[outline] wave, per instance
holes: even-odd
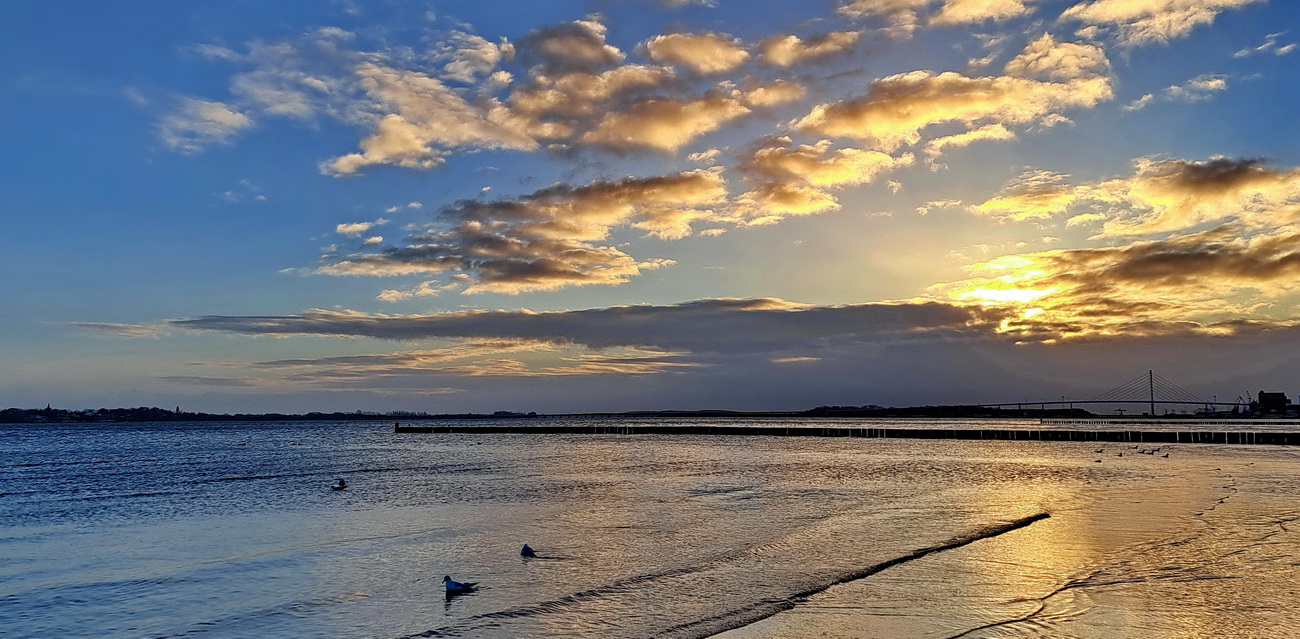
[[[838,575],[823,582],[780,599],[767,600],[746,608],[729,611],[713,618],[693,621],[670,628],[656,636],[678,639],[695,639],[746,626],[784,611],[794,608],[798,603],[827,590],[833,586],[863,579],[898,565],[919,559],[931,554],[961,547],[982,540],[998,536],[1030,525],[1036,522],[1050,517],[1050,513],[1042,512],[1008,522],[992,525],[966,533],[942,543],[922,548],[888,560]]]

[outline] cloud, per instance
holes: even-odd
[[[853,18],[879,18],[886,21],[888,32],[908,36],[927,20],[936,25],[970,24],[988,21],[1001,21],[1031,13],[1031,6],[1039,0],[943,0],[936,13],[933,8],[942,0],[841,0],[836,13]]]
[[[684,68],[701,75],[709,75],[732,71],[746,62],[750,55],[740,40],[723,34],[709,33],[689,34],[682,33],[656,36],[644,43],[650,59],[658,63],[672,65]]]
[[[806,215],[839,208],[839,203],[827,189],[870,182],[882,173],[912,164],[915,158],[909,153],[896,157],[881,152],[849,148],[832,150],[832,141],[823,140],[815,144],[793,147],[790,137],[771,137],[757,144],[738,168],[756,187],[739,198],[739,209],[747,224],[768,224],[790,215]]]
[[[429,168],[441,164],[448,150],[458,148],[493,148],[532,150],[539,147],[534,135],[545,135],[545,129],[530,130],[528,121],[515,116],[495,101],[472,105],[437,79],[419,72],[392,68],[373,63],[363,63],[354,70],[360,84],[369,96],[393,112],[378,118],[373,133],[360,143],[362,152],[342,156],[322,165],[322,170],[333,175],[350,175],[369,165],[388,164],[413,168]]]
[[[784,80],[777,80],[765,85],[759,86],[744,92],[744,101],[751,106],[762,107],[769,107],[796,101],[804,97],[806,91],[803,86]]]
[[[1058,44],[1048,36],[1043,36],[1007,65],[1009,75],[990,77],[969,77],[953,72],[917,71],[889,76],[873,81],[868,95],[815,107],[809,115],[795,124],[799,130],[820,135],[859,139],[886,151],[919,142],[925,129],[938,124],[959,123],[973,130],[989,124],[1053,124],[1061,118],[1060,112],[1068,108],[1089,107],[1112,97],[1111,81],[1101,72],[1108,66],[1100,49],[1088,45]],[[1058,81],[1038,81],[1034,76],[1045,76]]]
[[[1094,78],[1110,74],[1110,63],[1103,50],[1093,45],[1058,41],[1049,34],[1045,34],[1029,43],[1021,53],[1007,63],[1004,69],[1006,75],[1023,78],[1031,78],[1056,82],[1067,82]]]
[[[804,40],[795,35],[776,36],[763,40],[759,45],[761,60],[767,64],[780,67],[788,67],[812,61],[824,59],[849,52],[861,38],[862,33],[858,31],[838,31],[823,34]]]
[[[368,231],[376,226],[387,224],[389,220],[383,218],[379,218],[369,222],[343,223],[336,225],[335,232],[342,235],[355,238]]]
[[[936,209],[951,209],[963,207],[963,202],[959,200],[954,200],[946,199],[944,200],[935,200],[929,201],[917,207],[914,211],[919,215],[924,216],[929,214]]]
[[[1208,99],[1212,93],[1224,91],[1228,88],[1225,76],[1214,74],[1206,74],[1195,78],[1182,85],[1171,86],[1166,89],[1166,93],[1171,99],[1183,101],[1195,101]]]
[[[784,181],[795,180],[815,186],[835,186],[865,183],[871,181],[880,173],[910,163],[909,157],[896,158],[880,152],[849,148],[831,151],[832,143],[827,139],[814,144],[790,148],[792,141],[787,137],[776,137],[758,147],[742,166],[741,170],[764,178]]]
[[[208,386],[224,388],[258,388],[278,385],[273,381],[250,378],[216,377],[204,376],[159,376],[157,379],[169,382],[195,386]]]
[[[972,212],[1018,221],[1049,218],[1064,212],[1082,197],[1076,190],[1063,183],[1066,176],[1046,171],[1026,171],[1019,178],[1002,189],[999,195],[984,202],[971,207]]]
[[[286,316],[212,316],[172,321],[177,328],[217,331],[250,335],[361,337],[410,341],[430,339],[481,340],[517,340],[600,349],[618,348],[651,349],[667,353],[713,353],[739,355],[778,353],[801,349],[820,352],[837,345],[940,341],[985,335],[1002,317],[997,313],[988,313],[977,306],[930,302],[910,304],[869,304],[838,306],[807,306],[776,299],[708,299],[667,306],[628,306],[555,312],[465,310],[421,315],[383,315],[321,310]]]
[[[1296,50],[1297,45],[1294,43],[1283,45],[1278,45],[1278,39],[1286,32],[1280,32],[1267,35],[1264,42],[1259,46],[1252,48],[1241,49],[1234,54],[1233,58],[1243,58],[1258,54],[1271,54],[1279,56],[1286,55]]]
[[[66,326],[110,334],[121,337],[141,339],[142,338],[156,338],[166,335],[166,331],[155,325],[132,324],[97,322],[66,322]]]
[[[643,271],[672,264],[667,260],[637,260],[615,247],[597,245],[615,228],[634,227],[665,239],[689,235],[693,222],[713,217],[712,207],[725,201],[726,187],[718,170],[700,169],[665,176],[594,182],[583,186],[556,185],[516,199],[498,200],[463,200],[441,209],[439,222],[408,238],[404,246],[387,247],[377,252],[328,257],[316,272],[335,275],[454,274],[469,292],[514,293],[588,284],[619,284]],[[399,291],[388,294],[389,299],[404,299]]]
[[[1145,94],[1136,100],[1122,107],[1125,111],[1136,111],[1146,107],[1160,99],[1167,101],[1192,102],[1209,99],[1214,93],[1224,91],[1228,88],[1227,77],[1219,74],[1205,74],[1192,79],[1181,85],[1173,85],[1166,88],[1160,98],[1153,94]]]
[[[432,280],[421,283],[415,287],[407,290],[391,289],[382,290],[377,299],[387,302],[398,302],[415,298],[432,297],[440,296],[443,291],[457,289],[460,285],[457,281],[451,284],[440,285]]]
[[[461,31],[452,32],[447,41],[438,42],[434,46],[434,59],[443,63],[442,70],[442,78],[466,84],[472,84],[492,75],[503,61],[513,56],[515,47],[505,40],[494,43],[478,35]]]
[[[215,195],[221,199],[232,204],[241,202],[248,198],[258,202],[263,202],[267,200],[266,196],[261,193],[261,188],[247,179],[241,179],[236,187]]]
[[[973,211],[1016,220],[1046,218],[1069,212],[1081,204],[1093,207],[1092,211],[1071,217],[1070,225],[1106,220],[1100,235],[1108,237],[1140,235],[1185,230],[1200,224],[1221,222],[1231,218],[1252,225],[1273,225],[1300,217],[1300,169],[1275,169],[1267,167],[1262,160],[1216,157],[1206,161],[1148,158],[1137,158],[1133,176],[1077,185],[1065,184],[1061,175],[1043,171],[1028,172],[996,197],[973,207]]]
[[[791,364],[808,363],[820,361],[823,359],[818,357],[796,356],[790,357],[780,357],[771,359],[772,363],[783,364]]]
[[[1141,158],[1136,163],[1136,174],[1130,178],[1104,182],[1091,189],[1083,189],[1083,195],[1114,206],[1102,233],[1109,236],[1145,234],[1185,229],[1198,224],[1234,217],[1247,221],[1276,221],[1295,217],[1300,201],[1300,169],[1273,169],[1265,167],[1261,160],[1218,157],[1202,162]]]
[[[569,22],[532,31],[519,40],[516,50],[525,61],[534,61],[541,65],[547,72],[594,71],[620,63],[625,56],[622,52],[605,41],[606,27],[598,21],[589,19]]]
[[[238,61],[254,66],[251,70],[235,75],[230,81],[231,93],[251,110],[264,115],[311,119],[329,109],[332,96],[341,90],[343,81],[313,58],[317,55],[335,59],[345,54],[338,51],[338,42],[310,40],[299,43],[252,43],[246,55],[240,57]]]
[[[933,139],[927,143],[924,150],[925,154],[933,158],[939,156],[947,149],[964,147],[979,141],[994,140],[1004,141],[1015,139],[1016,134],[1000,123],[986,125],[966,132]]]
[[[417,386],[419,381],[443,378],[523,377],[553,377],[615,375],[637,376],[664,373],[700,366],[682,358],[680,354],[627,348],[611,348],[595,351],[582,347],[535,340],[501,339],[469,339],[448,348],[414,350],[377,354],[281,360],[254,363],[252,369],[278,371],[284,380],[299,385],[330,388],[369,386]]]
[[[891,32],[903,35],[910,35],[922,23],[922,13],[937,0],[888,0],[884,1],[874,0],[840,0],[837,4],[836,13],[855,19],[878,18],[885,20]]]
[[[163,117],[158,124],[158,133],[163,143],[173,150],[185,154],[194,154],[213,144],[227,144],[240,132],[253,126],[253,120],[225,103],[186,97],[181,99],[177,110]]]
[[[1165,334],[1230,335],[1240,331],[1293,324],[1294,308],[1273,308],[1260,300],[1277,300],[1300,283],[1300,229],[1291,226],[1261,231],[1238,225],[1226,225],[1208,231],[1115,247],[1059,250],[1001,257],[971,268],[987,275],[938,287],[960,302],[976,301],[1016,312],[1022,317],[1002,324],[1003,332],[1053,334],[1057,338]]]
[[[705,166],[713,166],[717,164],[722,152],[721,149],[713,148],[703,151],[689,154],[686,158],[690,161]]]
[[[1156,42],[1163,42],[1186,35],[1197,26],[1211,23],[1221,11],[1242,7],[1262,0],[1092,0],[1079,3],[1067,9],[1061,16],[1061,20],[1074,20],[1097,26],[1116,29],[1119,42],[1130,46]]]
[[[625,110],[638,99],[678,81],[671,68],[641,65],[625,65],[599,73],[579,72],[533,75],[527,85],[516,88],[505,102],[515,116],[526,119],[542,138],[559,143],[565,142],[592,127],[600,117]]]
[[[750,110],[734,96],[715,93],[693,100],[652,98],[639,101],[626,111],[607,114],[589,131],[580,138],[581,142],[616,150],[654,149],[674,151],[703,134],[715,131],[725,124],[749,114]]]
[[[1128,104],[1122,107],[1124,110],[1131,111],[1139,110],[1149,105],[1156,97],[1152,94],[1148,93],[1143,95],[1139,98]]]
[[[1039,0],[947,0],[939,11],[932,19],[932,23],[937,25],[968,24],[990,21],[1002,21],[1027,14],[1032,11],[1031,5]]]

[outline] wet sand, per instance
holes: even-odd
[[[1300,635],[1300,499],[1300,451],[1295,448],[1180,446],[1167,458],[1141,454],[1127,447],[1113,447],[1080,462],[1115,471],[1087,490],[1083,506],[1053,511],[1051,489],[1036,494],[1032,484],[1017,488],[1018,494],[987,495],[988,499],[1014,502],[1041,500],[1053,516],[1016,530],[893,567],[867,578],[835,586],[798,602],[794,608],[745,627],[715,635],[722,639],[769,639],[937,637],[954,638],[1037,636],[1094,638],[1275,637]]]

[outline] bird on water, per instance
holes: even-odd
[[[449,576],[444,576],[443,581],[445,589],[448,594],[455,594],[471,592],[476,590],[477,582],[459,582],[453,579]]]

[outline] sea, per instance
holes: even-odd
[[[1300,637],[1300,448],[1283,446],[676,435],[395,434],[392,421],[322,422],[30,424],[0,426],[0,636],[8,638],[246,638],[570,637],[727,639],[1065,637]],[[934,420],[777,421],[787,426],[936,427]],[[1039,428],[1037,420],[946,420],[942,428]],[[443,591],[443,576],[478,585],[471,593],[449,596]],[[726,425],[746,422],[692,419],[669,423]],[[347,480],[347,490],[330,490],[337,477]],[[525,543],[539,556],[520,556]]]

